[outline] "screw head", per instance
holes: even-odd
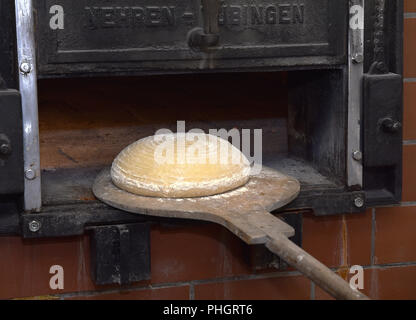
[[[357,208],[361,208],[364,207],[364,199],[361,197],[356,197],[354,200],[354,204]]]
[[[30,73],[32,68],[30,62],[26,61],[25,61],[20,64],[20,71],[25,74],[26,74]]]
[[[377,69],[381,71],[386,71],[386,66],[384,62],[378,62],[377,65]]]
[[[357,64],[363,63],[364,59],[364,56],[361,54],[356,54],[352,57],[352,61]]]
[[[401,127],[401,123],[397,121],[395,121],[392,126],[392,130],[393,132],[397,132]]]
[[[352,155],[354,160],[359,161],[363,160],[362,159],[362,152],[358,150],[357,150],[355,151],[354,151]]]
[[[41,223],[39,221],[35,220],[34,220],[30,222],[29,223],[29,230],[34,233],[39,231],[41,227]]]
[[[36,173],[34,169],[28,169],[25,171],[25,175],[26,179],[30,180],[34,180],[36,177]]]
[[[0,153],[4,155],[6,155],[10,153],[11,151],[10,145],[7,143],[2,143],[0,146]]]

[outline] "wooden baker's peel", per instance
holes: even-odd
[[[277,217],[273,216],[270,212],[284,206],[296,198],[300,190],[300,184],[296,179],[289,177],[269,168],[264,167],[260,174],[251,177],[248,183],[242,187],[219,195],[194,198],[162,198],[139,196],[118,188],[112,182],[109,168],[102,171],[98,176],[93,186],[93,191],[96,197],[110,206],[132,213],[154,216],[176,218],[210,221],[224,226],[248,244],[265,244],[268,249],[279,256],[336,298],[341,299],[369,299],[364,295],[351,288],[344,280],[292,242],[288,238],[294,235],[294,229]]]

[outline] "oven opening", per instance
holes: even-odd
[[[327,137],[313,127],[325,126],[325,115],[320,116],[320,124],[316,120],[316,114],[323,111],[303,106],[313,97],[313,92],[306,83],[313,83],[317,71],[193,74],[132,77],[49,79],[39,80],[39,115],[42,180],[42,198],[43,206],[95,201],[91,188],[94,180],[102,168],[109,166],[120,151],[134,141],[155,134],[157,130],[166,128],[176,132],[178,121],[185,121],[186,131],[197,128],[207,132],[211,129],[239,130],[248,129],[250,133],[251,157],[256,156],[253,144],[256,129],[262,129],[262,147],[261,160],[263,165],[271,167],[296,178],[302,183],[302,191],[342,188],[342,174],[338,174],[323,161],[316,161],[311,154],[316,153],[317,138],[322,139],[322,146],[327,146],[332,137]],[[334,71],[319,71],[319,74],[330,74]],[[299,79],[292,82],[291,78]],[[343,157],[338,153],[337,158]]]

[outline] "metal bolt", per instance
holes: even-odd
[[[0,145],[0,153],[4,155],[6,155],[10,153],[11,151],[10,145],[8,143],[4,143]]]
[[[26,74],[30,73],[32,68],[30,62],[26,61],[25,61],[20,64],[20,71],[25,74]]]
[[[378,62],[377,65],[377,69],[381,72],[386,72],[388,71],[385,63],[383,62]]]
[[[386,118],[381,121],[381,125],[384,132],[391,133],[395,133],[399,131],[399,130],[402,126],[401,122],[394,120],[391,118]]]
[[[356,54],[352,57],[352,61],[357,64],[363,63],[364,59],[364,56],[361,54]]]
[[[25,172],[25,175],[26,179],[30,180],[34,180],[36,178],[36,174],[35,170],[31,169],[27,169]]]
[[[362,208],[364,205],[364,199],[361,197],[356,197],[354,200],[354,205],[358,208]]]
[[[41,227],[41,223],[39,221],[35,220],[34,220],[30,222],[29,223],[29,230],[32,232],[37,232],[39,231]]]
[[[362,159],[362,152],[357,150],[355,151],[354,151],[352,155],[354,160],[359,161],[363,160]]]

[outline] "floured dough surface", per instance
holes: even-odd
[[[176,134],[170,133],[152,136],[140,140],[127,147],[114,159],[111,170],[111,177],[114,184],[122,189],[138,195],[171,198],[182,198],[208,196],[223,193],[246,184],[249,178],[251,168],[248,160],[240,151],[227,141],[215,136],[202,133],[182,133]]]

